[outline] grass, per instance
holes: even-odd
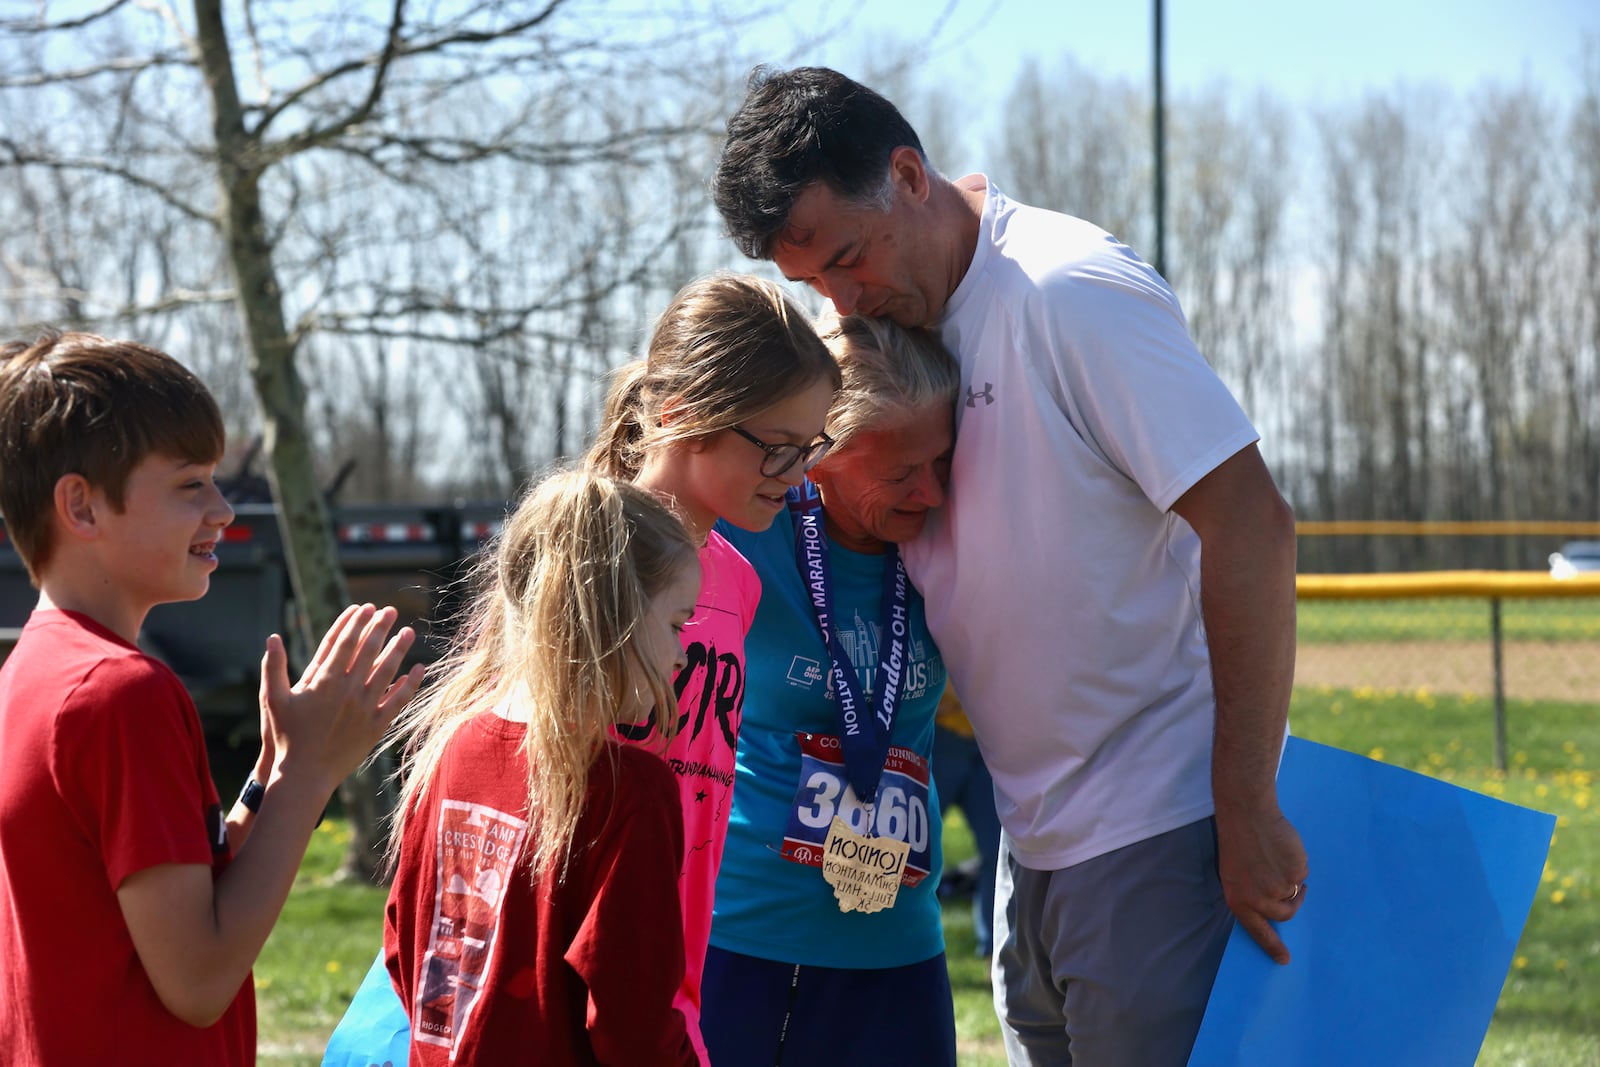
[[[1600,718],[1593,704],[1512,702],[1507,711],[1511,769],[1503,776],[1493,769],[1493,725],[1487,700],[1379,690],[1301,689],[1294,695],[1293,724],[1298,735],[1388,761],[1514,802],[1557,814],[1558,828],[1540,889],[1478,1062],[1480,1067],[1597,1067],[1600,1063],[1600,825],[1600,800],[1593,761],[1600,762]],[[332,819],[315,835],[294,893],[256,969],[263,1065],[316,1065],[323,1045],[373,958],[381,935],[382,891],[333,883],[346,833],[342,823]],[[1005,1063],[992,1006],[987,965],[976,957],[968,902],[946,901],[944,915],[962,1067],[999,1067]],[[947,820],[946,854],[953,864],[971,855],[973,843],[958,813]]]
[[[318,1066],[326,1042],[370,965],[381,942],[385,890],[343,883],[334,878],[350,835],[343,819],[330,818],[314,835],[291,896],[254,970],[260,1030],[258,1064]]]
[[[1490,636],[1490,610],[1488,601],[1480,598],[1438,598],[1373,601],[1347,600],[1300,600],[1297,610],[1298,638],[1303,643],[1330,643],[1400,639],[1409,640],[1488,640]],[[1592,598],[1505,599],[1501,602],[1503,634],[1507,640],[1592,641],[1600,637],[1600,605]]]

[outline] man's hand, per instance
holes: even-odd
[[[1299,834],[1275,805],[1248,812],[1226,812],[1219,808],[1216,814],[1220,878],[1228,905],[1246,931],[1276,963],[1287,964],[1291,957],[1272,923],[1293,919],[1307,895],[1308,861]]]
[[[290,686],[284,645],[277,635],[270,636],[262,663],[260,697],[276,758],[275,776],[292,764],[296,774],[313,774],[331,795],[332,789],[361,763],[382,738],[393,719],[417,691],[424,671],[420,665],[395,681],[395,675],[415,636],[409,626],[387,638],[397,616],[393,608],[375,609],[371,604],[347,608],[325,635],[300,681]]]

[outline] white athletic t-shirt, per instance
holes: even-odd
[[[1073,217],[1013,203],[988,182],[978,244],[972,263],[937,325],[963,371],[949,499],[903,556],[925,599],[927,617],[995,781],[999,813],[1020,863],[1038,870],[1060,869],[1211,815],[1210,756],[1215,701],[1200,608],[1199,539],[1169,507],[1196,482],[1259,435],[1193,344],[1177,300],[1155,271],[1103,230]]]

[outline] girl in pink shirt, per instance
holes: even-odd
[[[837,365],[800,309],[774,283],[744,275],[714,274],[691,283],[679,292],[655,325],[646,356],[619,369],[607,400],[605,419],[589,457],[591,465],[649,490],[673,505],[699,546],[703,590],[683,636],[686,664],[674,681],[678,722],[664,753],[679,782],[686,846],[680,886],[687,967],[676,1004],[689,1021],[690,1037],[705,1060],[699,1029],[701,973],[710,931],[715,884],[731,808],[736,746],[745,686],[744,640],[754,618],[761,585],[747,561],[711,527],[718,519],[760,533],[785,509],[785,494],[825,453],[831,443],[822,427],[841,378]],[[654,721],[617,730],[627,740],[651,744],[661,724]]]

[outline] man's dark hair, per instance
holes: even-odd
[[[897,147],[909,146],[923,153],[919,137],[892,103],[874,91],[833,70],[819,67],[803,67],[783,72],[762,65],[750,74],[745,100],[727,122],[727,136],[713,183],[713,197],[731,238],[744,254],[754,259],[770,259],[772,246],[787,224],[794,203],[807,186],[820,179],[836,196],[851,202],[883,208],[890,156]]]

